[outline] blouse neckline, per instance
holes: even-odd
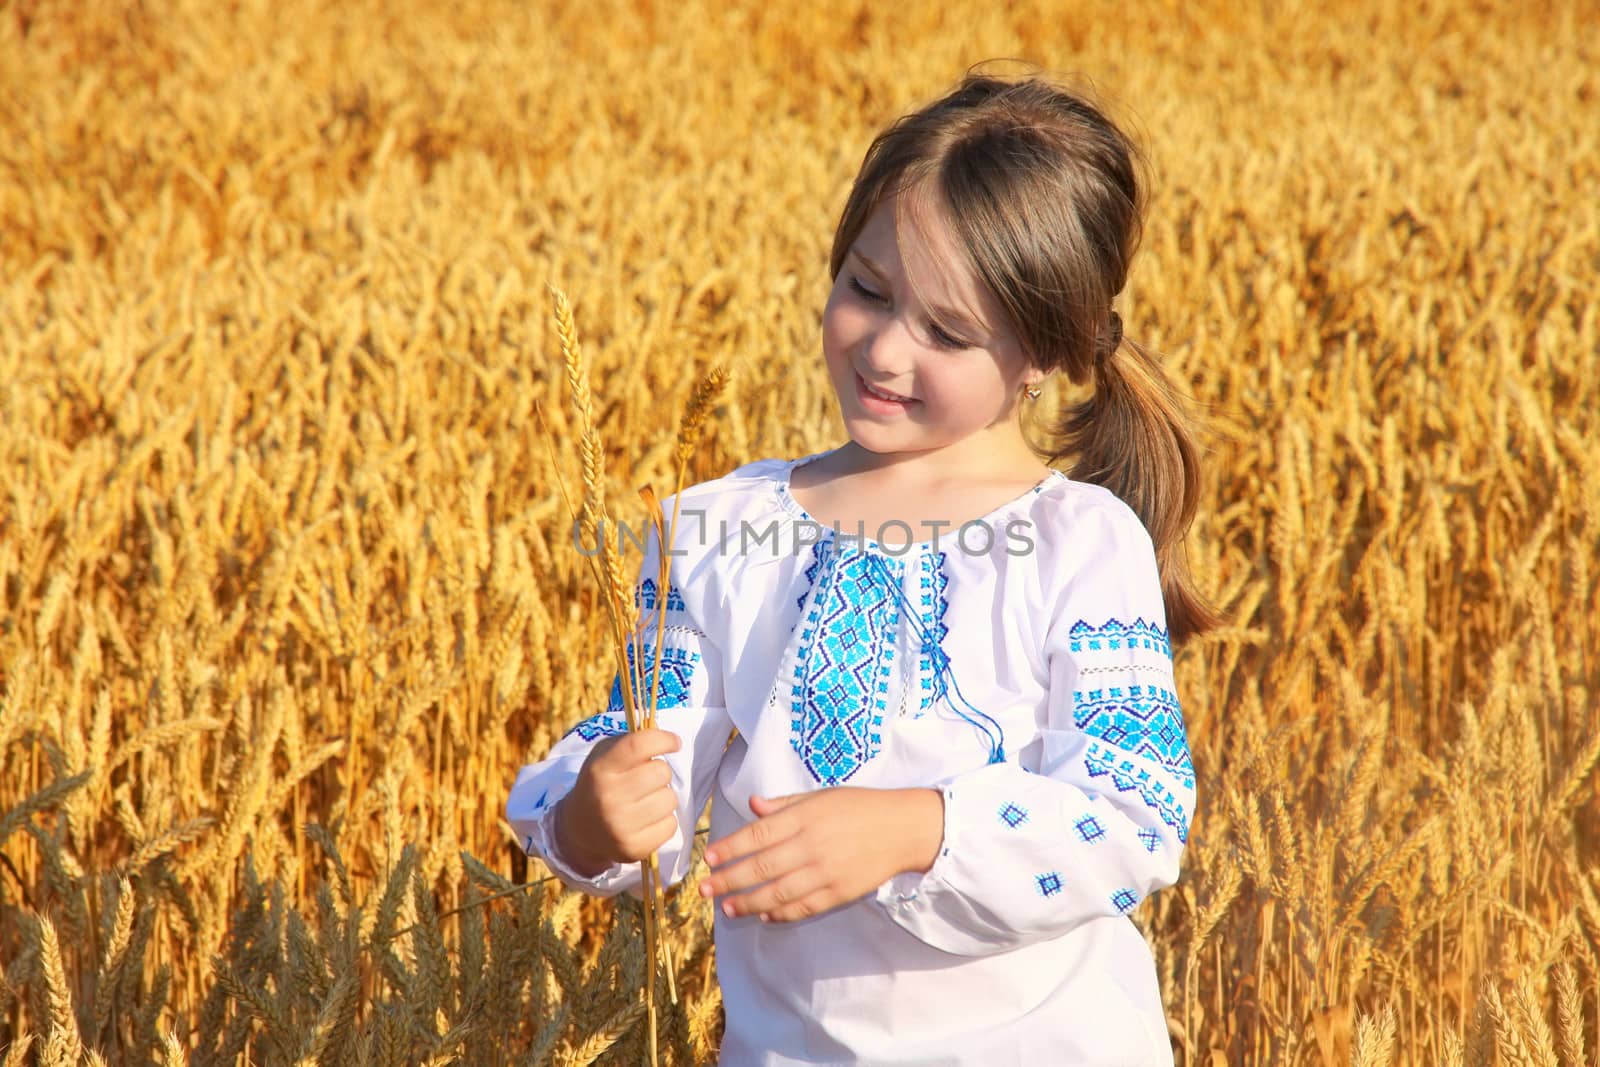
[[[917,552],[931,552],[935,538],[887,546],[873,539],[836,531],[832,525],[822,523],[811,516],[793,495],[790,483],[792,473],[797,467],[837,450],[835,447],[784,461],[781,468],[773,474],[771,482],[780,506],[793,517],[814,524],[830,539],[836,536],[854,545],[858,544],[874,552],[892,557],[898,557]],[[1027,502],[1053,482],[1067,480],[1067,475],[1058,469],[1053,469],[1026,491],[983,514],[941,532],[942,539],[949,541],[963,526],[973,523],[991,523],[993,519]]]

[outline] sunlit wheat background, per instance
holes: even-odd
[[[1155,181],[1144,250],[1121,306],[1129,335],[1156,346],[1197,403],[1209,478],[1191,541],[1195,571],[1230,623],[1177,657],[1201,800],[1181,881],[1135,913],[1153,945],[1180,1065],[1580,1064],[1600,1049],[1600,300],[1600,41],[1593,4],[917,4],[495,0],[312,3],[301,0],[0,1],[0,1059],[10,1064],[638,1064],[645,1050],[639,906],[568,895],[516,851],[501,812],[514,772],[605,699],[612,671],[596,582],[573,546],[557,480],[581,481],[547,282],[570,294],[591,371],[614,514],[642,523],[637,486],[667,490],[678,410],[710,363],[733,373],[690,467],[694,480],[842,441],[818,345],[831,228],[872,131],[990,56],[1084,74],[1149,149]],[[661,1007],[663,1061],[711,1063],[722,1024],[705,906],[676,891],[666,907],[680,998]]]

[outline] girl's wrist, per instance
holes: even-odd
[[[903,818],[900,836],[904,844],[902,872],[925,874],[931,869],[942,849],[944,833],[944,798],[941,790],[934,788],[912,788],[899,791]]]
[[[570,797],[564,797],[555,805],[552,815],[556,850],[568,866],[583,877],[590,878],[596,877],[610,867],[610,863],[587,852],[575,844],[568,821],[569,813],[566,802]]]

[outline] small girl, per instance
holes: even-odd
[[[894,123],[871,144],[834,236],[821,344],[849,441],[803,458],[758,460],[682,492],[667,588],[657,588],[660,543],[647,542],[636,592],[648,649],[660,644],[659,729],[626,732],[620,692],[516,777],[506,813],[520,840],[570,887],[601,896],[639,888],[639,861],[656,849],[667,885],[686,875],[697,818],[711,801],[706,895],[715,899],[715,949],[727,1023],[719,1064],[1170,1065],[1173,1060],[1151,951],[1127,913],[1177,876],[1195,801],[1194,775],[1172,672],[1171,643],[1214,624],[1185,575],[1180,544],[1197,502],[1197,458],[1179,398],[1153,355],[1124,339],[1114,306],[1139,236],[1142,197],[1132,144],[1096,107],[1048,81],[970,74],[950,94]],[[1063,417],[1043,458],[1023,437],[1020,413],[1058,371],[1094,394]],[[1073,456],[1070,477],[1052,464]]]

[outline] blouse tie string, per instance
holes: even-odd
[[[971,703],[962,693],[953,672],[950,658],[923,625],[918,611],[910,602],[901,585],[881,558],[870,552],[866,555],[888,587],[893,591],[916,631],[922,652],[931,656],[937,666],[936,680],[938,697],[947,696],[949,691],[945,684],[946,680],[954,690],[956,699],[951,701],[951,707],[959,716],[981,733],[990,750],[989,764],[1003,763],[1006,759],[1003,744],[1003,730],[993,718]]]

